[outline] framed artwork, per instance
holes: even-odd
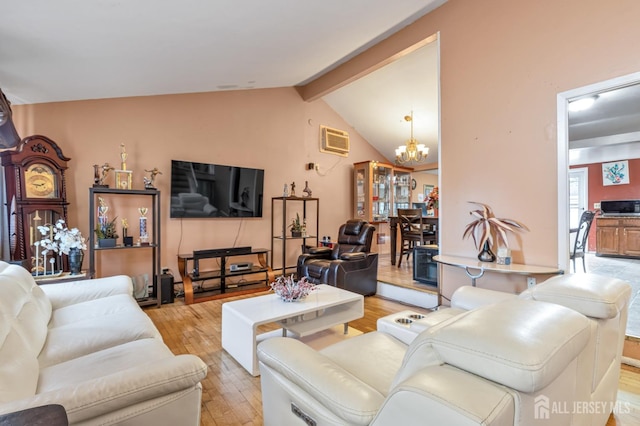
[[[617,185],[626,184],[630,184],[629,176],[628,161],[626,160],[606,163],[604,163],[602,165],[603,186]]]
[[[434,189],[434,185],[423,184],[424,200],[428,200],[430,192]]]

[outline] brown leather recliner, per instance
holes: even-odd
[[[377,288],[377,274],[378,254],[370,252],[375,227],[367,222],[359,219],[353,219],[340,226],[337,242],[332,248],[324,247],[311,247],[307,253],[300,255],[298,259],[297,270],[298,277],[306,276],[312,282],[318,284],[329,284],[350,291],[365,295],[375,295]]]

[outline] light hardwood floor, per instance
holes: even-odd
[[[179,298],[175,303],[164,305],[160,308],[147,308],[146,311],[160,331],[166,343],[175,354],[190,353],[199,356],[208,366],[209,370],[206,378],[203,382],[202,425],[259,425],[263,424],[261,400],[260,378],[252,376],[221,348],[221,307],[224,302],[257,295],[250,295],[187,305]],[[606,426],[627,426],[640,424],[640,369],[623,366],[621,374],[619,396],[621,412],[611,416]],[[376,296],[365,298],[365,316],[361,319],[351,322],[350,326],[364,332],[375,330],[377,318],[408,308],[405,305]]]

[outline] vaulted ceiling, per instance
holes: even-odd
[[[167,0],[100,0],[89,2],[70,0],[30,0],[3,3],[0,31],[0,86],[13,104],[23,104],[104,98],[294,86],[306,84],[413,22],[447,0],[348,0],[301,1],[297,0],[189,0],[179,3]],[[437,162],[438,122],[438,47],[434,42],[324,97],[325,101],[366,139],[392,162],[393,150],[409,138],[410,125],[402,118],[414,111],[414,137],[430,147],[430,158]],[[624,104],[616,102],[615,119],[599,117],[599,111],[621,96],[600,97],[591,111],[586,111],[582,118],[572,117],[570,123],[571,147],[578,147],[587,143],[603,144],[604,129],[640,122],[640,94],[637,89]],[[629,134],[637,132],[626,128],[615,132]]]

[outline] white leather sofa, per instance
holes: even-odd
[[[265,425],[299,424],[340,425],[605,425],[611,411],[620,408],[615,405],[622,347],[624,339],[631,288],[627,283],[613,278],[582,274],[555,277],[518,296],[472,288],[458,289],[452,300],[452,308],[439,310],[420,319],[394,327],[388,323],[380,330],[352,338],[317,351],[294,339],[275,338],[264,341],[258,346]]]
[[[0,262],[0,415],[46,404],[59,404],[64,406],[71,425],[200,425],[201,383],[207,372],[207,367],[198,357],[191,355],[174,355],[163,342],[157,329],[132,296],[133,286],[129,277],[122,276],[38,286],[28,271],[21,267]]]

